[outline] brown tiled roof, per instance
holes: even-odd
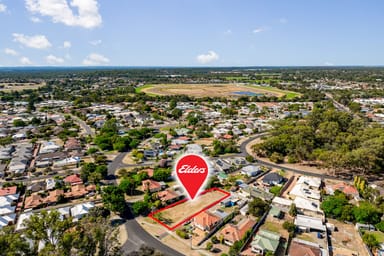
[[[27,209],[32,208],[36,208],[44,203],[44,200],[42,199],[40,195],[36,194],[32,194],[32,195],[26,198],[25,201],[24,208]]]
[[[290,246],[288,255],[293,256],[320,256],[322,255],[321,250],[317,247],[312,246],[307,244],[303,244],[296,241],[293,241]]]
[[[60,195],[64,195],[64,191],[59,189],[57,190],[52,191],[48,194],[50,195],[44,199],[44,202],[47,203],[53,203],[57,202],[58,198]]]
[[[159,198],[162,202],[166,202],[170,200],[172,200],[178,197],[179,197],[179,195],[173,191],[171,190],[166,190],[164,191],[158,192],[157,194]]]
[[[75,174],[68,176],[65,178],[64,177],[64,182],[67,183],[71,183],[73,185],[77,184],[81,184],[83,183],[82,179],[81,179],[79,174]]]
[[[220,222],[220,217],[219,217],[208,211],[204,211],[194,217],[193,222],[205,228],[211,229],[219,220]]]
[[[69,198],[73,197],[75,198],[84,196],[89,193],[88,192],[84,185],[85,184],[78,184],[71,187],[71,191],[66,193],[65,192],[65,196]]]
[[[148,183],[149,185],[149,190],[151,190],[161,188],[161,184],[158,182],[153,180],[147,179],[148,180],[143,180],[142,182],[142,186],[144,191],[148,190]]]
[[[13,187],[1,188],[0,191],[0,196],[12,195],[17,193],[17,186],[11,186]]]
[[[244,236],[246,232],[252,228],[256,223],[254,220],[247,218],[248,219],[244,219],[241,221],[236,225],[231,224],[227,224],[220,232],[220,234],[224,236],[224,239],[233,243],[236,241],[240,240]]]

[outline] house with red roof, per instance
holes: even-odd
[[[158,182],[153,180],[147,179],[142,181],[142,190],[145,191],[149,190],[151,193],[160,191],[165,188],[165,184],[162,182]]]
[[[192,221],[192,225],[199,229],[203,231],[211,231],[216,225],[220,223],[221,219],[221,218],[213,213],[212,213],[207,210],[205,211],[204,211],[195,216]]]
[[[178,193],[175,191],[168,189],[167,190],[161,191],[157,193],[158,198],[165,204],[170,204],[177,201],[182,199],[183,197],[183,195]]]
[[[83,180],[81,179],[79,174],[75,174],[68,176],[62,180],[66,183],[71,185],[72,186],[80,184],[84,183],[83,182]]]
[[[0,196],[16,195],[17,193],[17,186],[11,186],[13,187],[0,188]]]
[[[342,192],[348,196],[350,196],[354,198],[358,198],[359,197],[359,193],[357,189],[352,185],[348,184],[344,182],[340,182],[332,186],[327,186],[326,188],[329,194],[334,194],[335,191],[338,190]]]
[[[235,225],[231,223],[225,225],[223,229],[219,232],[219,236],[223,235],[224,241],[227,245],[231,246],[237,241],[241,240],[249,229],[250,231],[256,223],[257,222],[250,218],[245,218],[240,221],[237,225]]]

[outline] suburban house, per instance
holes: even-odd
[[[338,190],[342,192],[348,196],[350,196],[356,199],[359,198],[359,193],[355,187],[344,182],[340,182],[332,186],[326,186],[326,189],[329,194],[333,195],[336,190]]]
[[[206,210],[195,216],[192,221],[193,226],[200,229],[201,230],[206,231],[210,231],[218,224],[219,224],[222,219],[220,217],[213,213],[207,210]]]
[[[183,198],[183,196],[182,194],[172,190],[168,189],[167,190],[161,191],[158,192],[157,195],[160,200],[164,203],[166,204],[170,204],[179,200]]]
[[[71,215],[73,218],[73,220],[74,222],[79,220],[80,219],[85,215],[89,213],[90,209],[94,208],[95,206],[93,202],[89,202],[85,203],[76,205],[70,209]]]
[[[271,252],[273,255],[276,252],[280,242],[280,234],[273,232],[265,230],[260,230],[254,238],[252,242],[251,243],[252,252],[257,253],[255,254],[263,255],[267,252]]]
[[[151,193],[160,191],[161,190],[165,188],[165,183],[163,182],[159,182],[149,179],[142,181],[142,190],[145,191],[149,190]]]
[[[323,256],[322,251],[319,245],[315,243],[310,242],[295,238],[294,238],[290,245],[288,253],[288,256],[304,256],[302,255],[309,256]]]
[[[230,223],[225,225],[223,229],[219,232],[219,236],[223,236],[224,237],[224,241],[227,245],[231,246],[237,241],[241,240],[249,229],[250,231],[256,223],[255,221],[249,218],[244,218],[236,225]]]
[[[323,220],[324,219],[319,218],[302,215],[300,215],[300,214],[296,216],[294,223],[298,228],[299,229],[305,232],[315,231],[319,231],[322,232],[326,231],[326,225],[324,225]]]
[[[272,186],[280,184],[284,181],[284,178],[282,176],[275,172],[270,172],[264,176],[262,180],[263,184],[268,186]]]
[[[68,176],[63,180],[66,184],[70,184],[72,186],[76,185],[81,184],[83,183],[82,179],[81,179],[79,174],[75,174]]]
[[[251,165],[250,165],[243,167],[241,170],[241,174],[247,175],[249,177],[253,177],[259,174],[260,172],[261,174],[261,171],[259,167],[260,166]]]

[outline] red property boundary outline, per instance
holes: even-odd
[[[183,203],[189,200],[188,198],[181,200],[156,211],[149,214],[148,217],[149,217],[160,224],[161,225],[167,228],[168,230],[172,231],[184,223],[190,220],[197,215],[206,210],[212,207],[230,196],[231,194],[228,192],[218,188],[211,188],[200,193],[199,196],[200,196],[212,191],[218,191],[224,194],[224,196],[218,200],[212,203],[205,207],[201,210],[186,218],[175,225],[173,226],[169,226],[153,216],[156,215],[156,214],[170,208],[175,207],[175,206]]]

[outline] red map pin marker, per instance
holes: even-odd
[[[204,158],[197,155],[189,154],[180,158],[177,162],[175,167],[176,175],[178,179],[183,186],[187,192],[191,200],[195,198],[198,193],[200,189],[204,184],[207,179],[208,175],[208,165]]]

